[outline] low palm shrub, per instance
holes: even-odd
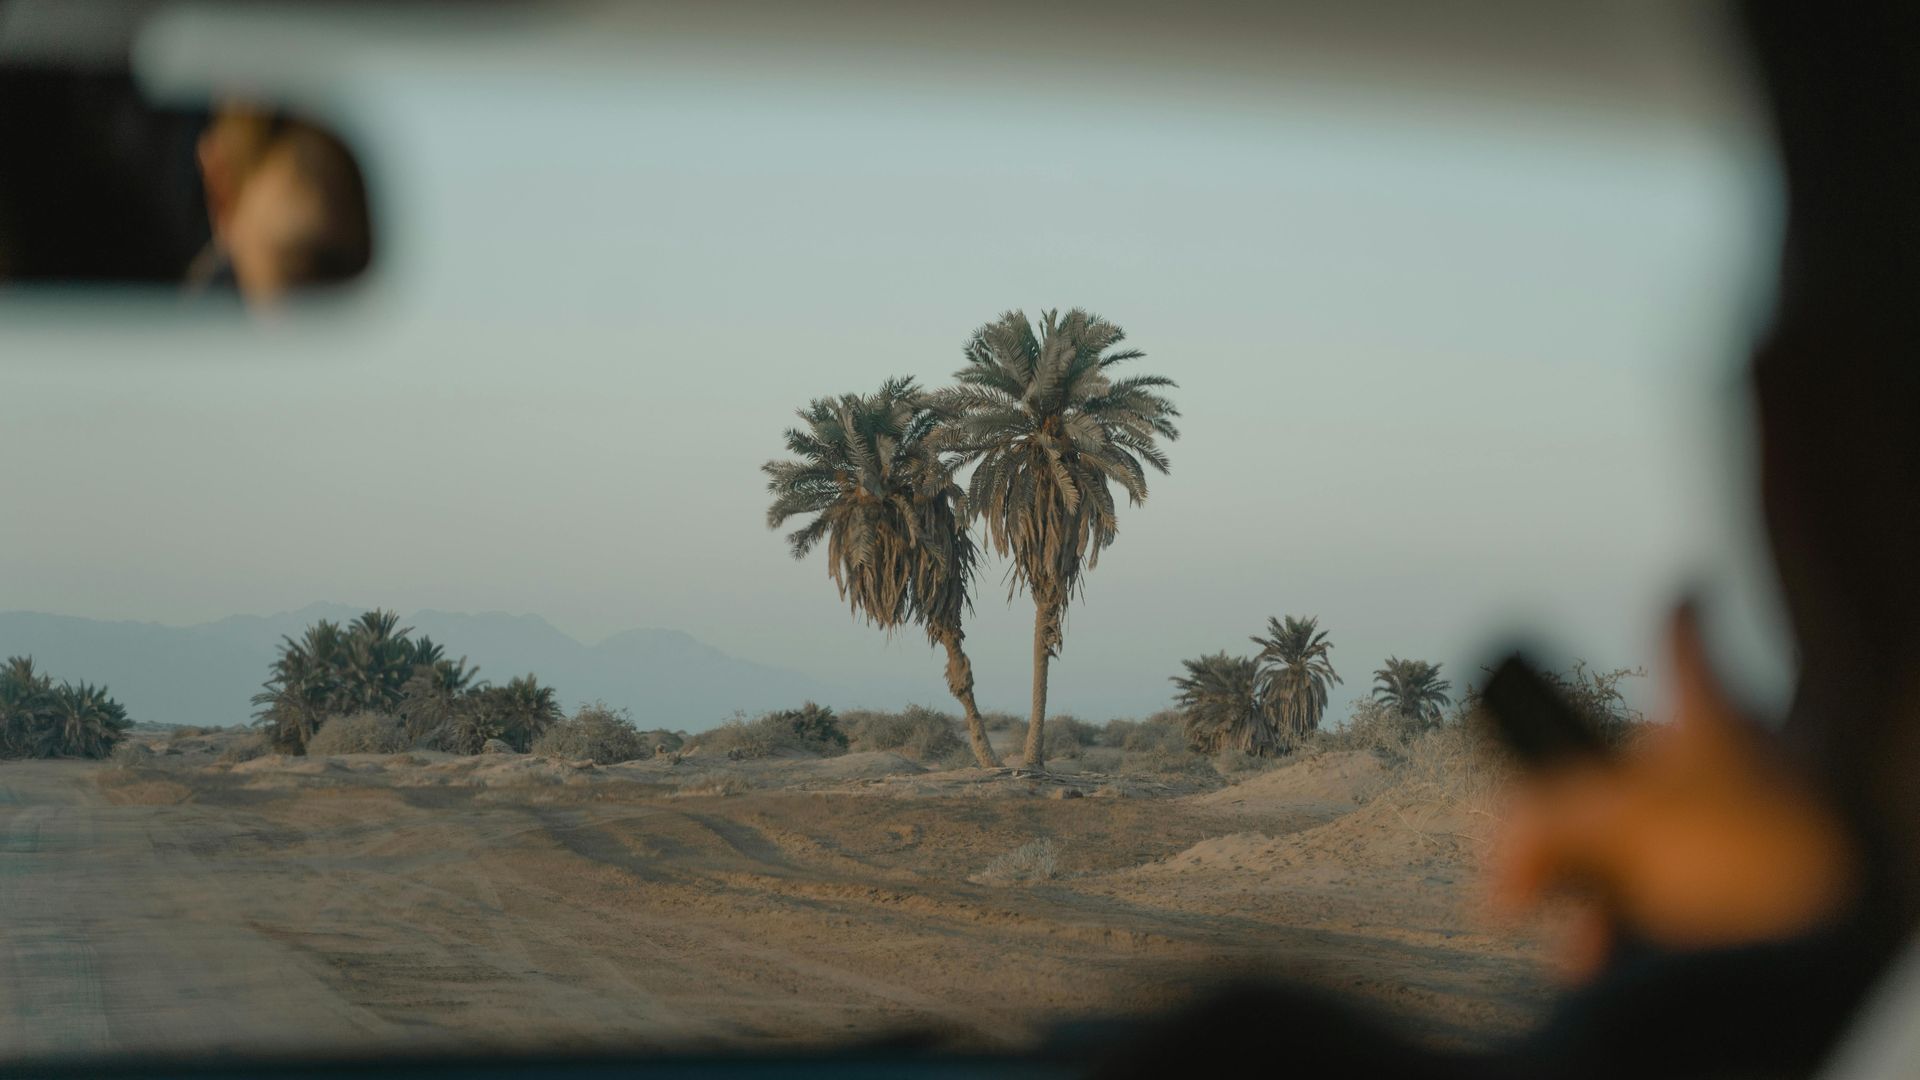
[[[0,669],[0,758],[107,757],[126,735],[132,725],[123,706],[109,696],[106,687],[84,683],[54,683],[50,677],[36,670],[30,657],[12,657]]]

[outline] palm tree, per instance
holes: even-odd
[[[1136,350],[1111,351],[1125,338],[1121,327],[1076,308],[1062,317],[1055,310],[1043,314],[1038,334],[1022,312],[1010,312],[976,330],[965,347],[966,366],[955,374],[960,384],[941,396],[954,417],[943,438],[967,460],[977,463],[965,502],[971,514],[984,519],[995,551],[1012,559],[1009,595],[1024,588],[1035,602],[1031,709],[1024,764],[1043,769],[1043,732],[1050,660],[1060,652],[1067,603],[1082,589],[1082,574],[1117,537],[1117,511],[1111,484],[1117,484],[1135,506],[1147,497],[1146,468],[1165,473],[1170,465],[1157,440],[1176,440],[1175,407],[1156,390],[1175,384],[1152,374],[1113,379],[1109,369],[1144,354]]]
[[[397,612],[377,609],[364,613],[349,624],[341,679],[347,699],[340,712],[371,711],[389,713],[399,704],[405,683],[412,675],[416,662],[417,645],[409,638],[412,628],[401,628]]]
[[[62,683],[51,695],[52,717],[50,746],[45,756],[58,755],[97,758],[106,757],[131,725],[124,708],[109,696],[106,687],[83,683]]]
[[[554,688],[541,686],[533,674],[512,678],[506,685],[487,688],[481,692],[486,700],[499,737],[519,751],[526,752],[536,738],[563,717]]]
[[[1450,704],[1450,681],[1440,678],[1441,665],[1430,662],[1389,657],[1382,668],[1374,672],[1375,685],[1371,696],[1392,708],[1416,727],[1432,727],[1441,721],[1443,706]]]
[[[50,726],[52,714],[52,685],[49,678],[36,671],[31,657],[8,658],[4,667],[0,667],[0,757],[40,756],[36,753],[41,736]]]
[[[1298,618],[1288,615],[1284,621],[1270,616],[1267,635],[1251,639],[1262,648],[1257,658],[1262,668],[1262,701],[1288,744],[1317,729],[1327,707],[1330,685],[1342,682],[1330,662],[1331,643],[1326,640],[1326,632],[1317,630],[1317,617]]]
[[[812,515],[811,521],[788,535],[791,554],[802,560],[824,539],[830,576],[853,611],[884,630],[915,622],[947,653],[946,675],[950,691],[962,705],[975,758],[982,767],[998,767],[975,701],[972,667],[964,649],[963,615],[970,609],[970,590],[978,553],[964,517],[964,496],[953,478],[954,464],[941,455],[934,436],[946,416],[911,378],[886,380],[876,394],[817,399],[798,413],[804,426],[787,430],[784,441],[795,459],[769,461],[763,467],[773,499],[766,518],[771,529],[796,516]]]
[[[474,681],[479,668],[468,666],[465,656],[455,660],[445,658],[439,647],[423,638],[421,644],[429,647],[415,650],[417,661],[411,677],[403,687],[399,711],[409,744],[425,743],[447,727],[464,698],[481,687]]]
[[[1188,674],[1171,677],[1178,689],[1176,700],[1183,710],[1188,739],[1193,748],[1209,754],[1235,748],[1249,755],[1262,756],[1280,753],[1283,747],[1270,715],[1260,702],[1258,665],[1255,660],[1221,652],[1182,662]]]
[[[36,671],[30,657],[13,657],[0,670],[0,757],[105,757],[131,727],[124,708],[107,694],[106,688],[85,683],[54,685],[49,677]]]
[[[281,752],[301,753],[314,732],[327,717],[350,710],[343,674],[348,667],[348,635],[337,623],[321,619],[308,627],[301,640],[285,637],[262,690],[252,697],[258,723],[267,729],[273,746]]]

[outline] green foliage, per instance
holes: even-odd
[[[123,706],[109,696],[106,687],[85,683],[55,682],[36,670],[30,657],[12,657],[0,669],[0,758],[107,757],[132,725]]]
[[[500,738],[521,752],[561,715],[553,688],[540,686],[532,675],[513,678],[503,687],[475,681],[476,669],[446,656],[443,648],[425,635],[415,640],[392,611],[367,611],[345,627],[325,619],[310,625],[300,639],[285,638],[261,692],[255,695],[256,720],[276,752],[305,753],[319,729],[337,718],[370,712],[396,717],[405,746],[430,746],[462,753],[477,753],[488,738]]]
[[[769,715],[779,722],[786,723],[801,743],[820,747],[823,753],[845,752],[849,745],[849,738],[841,728],[832,709],[808,701],[800,709],[779,711]]]
[[[964,516],[964,496],[953,475],[958,460],[941,452],[936,439],[946,415],[910,378],[887,380],[875,394],[816,399],[799,414],[805,425],[786,431],[786,445],[796,458],[764,464],[773,501],[767,516],[769,527],[778,527],[793,517],[811,515],[811,520],[788,536],[792,556],[800,560],[824,539],[830,576],[854,612],[885,630],[916,623],[947,652],[947,686],[971,719],[977,719],[972,668],[964,650],[963,617],[969,608],[978,552]],[[996,764],[982,737],[979,744],[983,765]]]
[[[1235,657],[1222,652],[1182,662],[1187,674],[1171,677],[1177,688],[1176,700],[1182,708],[1190,748],[1202,753],[1216,754],[1231,750],[1258,757],[1282,753],[1289,747],[1260,701],[1258,664],[1253,658]]]
[[[1397,712],[1403,720],[1417,731],[1438,726],[1443,718],[1443,707],[1451,704],[1451,682],[1441,677],[1441,664],[1389,657],[1381,668],[1374,672],[1373,698]]]
[[[1119,326],[1078,308],[1061,317],[1056,310],[1043,313],[1038,334],[1023,312],[1012,311],[978,329],[965,346],[966,365],[955,376],[960,385],[941,394],[955,416],[948,438],[954,448],[977,464],[966,496],[969,512],[985,521],[994,549],[1013,560],[1010,588],[1033,593],[1037,602],[1063,609],[1082,586],[1081,573],[1096,566],[1100,553],[1117,538],[1116,484],[1136,506],[1147,498],[1146,469],[1166,472],[1169,464],[1157,441],[1177,439],[1176,409],[1158,390],[1175,385],[1169,378],[1147,375],[1113,379],[1111,368],[1144,355],[1137,350],[1114,350],[1126,336]],[[1058,634],[1048,642],[1057,654]]]
[[[1044,312],[1038,331],[1022,312],[1012,311],[977,329],[964,348],[966,364],[955,376],[959,384],[940,395],[953,420],[942,428],[943,441],[974,466],[966,497],[968,513],[984,521],[993,549],[1010,560],[1009,597],[1024,589],[1035,603],[1035,688],[1027,744],[1028,767],[1042,766],[1047,663],[1060,652],[1067,604],[1083,589],[1083,577],[1119,534],[1114,485],[1136,506],[1148,497],[1147,469],[1165,473],[1170,467],[1159,440],[1177,440],[1176,409],[1159,391],[1174,385],[1170,379],[1149,374],[1114,379],[1111,369],[1144,354],[1116,348],[1125,338],[1120,326],[1076,308],[1066,313]]]
[[[1267,636],[1251,639],[1262,648],[1259,654],[1261,703],[1284,741],[1290,745],[1318,729],[1327,707],[1330,685],[1342,682],[1330,662],[1331,645],[1325,632],[1317,629],[1317,617],[1299,618],[1289,615],[1283,620],[1269,617]]]

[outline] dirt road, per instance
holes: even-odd
[[[642,785],[511,789],[418,787],[322,764],[285,783],[55,761],[0,764],[0,965],[0,1041],[10,1058],[70,1052],[256,1050],[442,1045],[663,1047],[823,1042],[911,1027],[934,1028],[972,1046],[1020,1045],[1054,1019],[1155,1006],[1227,973],[1314,973],[1361,994],[1414,1009],[1424,1030],[1456,1040],[1509,1029],[1526,1020],[1539,986],[1526,946],[1462,921],[1451,878],[1304,875],[1295,883],[1165,859],[1245,825],[1165,800],[898,798],[800,791],[670,798]],[[1056,837],[1063,865],[1059,881],[1002,887],[969,881],[992,858],[1035,836]],[[1304,825],[1264,821],[1265,836]]]

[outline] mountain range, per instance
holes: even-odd
[[[568,708],[594,699],[628,709],[641,727],[704,730],[738,710],[750,713],[811,701],[842,699],[845,689],[796,672],[735,657],[674,629],[632,629],[587,645],[537,616],[495,612],[472,614],[424,610],[402,619],[402,624],[441,643],[449,656],[463,656],[480,667],[480,677],[498,682],[529,671],[556,688]],[[0,657],[31,654],[38,668],[56,679],[105,683],[137,722],[225,726],[246,723],[253,712],[249,697],[259,689],[283,636],[296,636],[319,618],[347,622],[365,609],[322,603],[269,616],[237,615],[193,626],[99,620],[23,611],[0,612]]]

